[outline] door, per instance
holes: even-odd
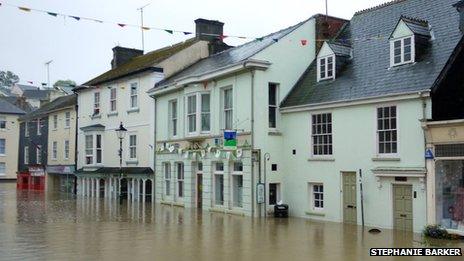
[[[357,224],[357,191],[356,172],[347,172],[342,174],[343,194],[343,223]]]
[[[197,208],[202,208],[202,174],[197,174],[197,204]]]
[[[394,228],[398,230],[413,231],[413,223],[412,200],[412,185],[393,185],[393,198],[394,220]]]

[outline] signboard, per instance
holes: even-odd
[[[237,132],[234,130],[225,130],[224,133],[224,149],[227,150],[236,150],[237,146],[237,140],[236,135],[237,137]]]
[[[35,176],[39,177],[41,176],[45,176],[45,172],[43,167],[35,166],[29,166],[29,172],[31,176]]]
[[[72,165],[58,165],[52,166],[54,165],[48,165],[47,168],[47,172],[49,173],[58,174],[62,174],[66,175],[69,174],[73,174],[75,171],[75,167]]]
[[[426,149],[425,155],[425,159],[434,159],[434,156],[432,151],[429,147],[428,149]]]
[[[265,184],[263,183],[258,183],[256,187],[256,193],[257,203],[259,204],[261,204],[265,203]]]

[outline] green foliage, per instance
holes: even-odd
[[[10,71],[0,71],[0,86],[3,86],[10,87],[14,84],[18,82],[19,82],[19,78],[17,75]]]
[[[67,79],[69,80],[59,80],[55,82],[53,86],[68,87],[72,87],[76,86],[76,83],[74,81]]]
[[[451,237],[447,231],[443,228],[437,225],[429,225],[425,227],[423,232],[424,236],[432,238],[441,239],[451,239]]]

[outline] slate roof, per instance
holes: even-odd
[[[258,40],[251,41],[242,45],[231,48],[203,59],[181,71],[157,83],[154,88],[148,91],[149,92],[159,88],[163,88],[174,83],[180,79],[192,76],[198,76],[239,64],[266,48],[287,35],[309,20],[309,19],[295,25],[263,37]]]
[[[339,43],[332,42],[334,43],[328,43],[331,49],[334,51],[335,55],[340,56],[345,56],[350,57],[351,55],[351,47],[347,45]]]
[[[29,90],[24,90],[22,96],[26,97],[27,99],[46,100],[49,98],[50,90],[32,89],[27,89]]]
[[[338,74],[335,80],[317,82],[315,62],[311,64],[281,104],[283,108],[287,107],[346,101],[381,96],[430,90],[437,77],[443,68],[462,35],[459,29],[459,14],[453,6],[456,0],[397,0],[380,6],[356,13],[345,30],[350,30],[340,34],[336,41],[350,41],[342,37],[351,35],[352,39],[353,57],[350,61]],[[390,68],[390,44],[388,38],[395,28],[398,21],[402,16],[413,17],[419,17],[426,20],[430,24],[434,34],[434,40],[430,42],[430,46],[415,64],[411,64]]]
[[[66,108],[77,104],[77,95],[73,94],[74,95],[70,95],[59,97],[52,101],[43,105],[43,106],[38,109],[28,113],[20,118],[21,121],[25,121],[45,116],[51,112]]]
[[[417,19],[419,18],[415,18],[407,17],[403,16],[400,20],[402,20],[414,34],[429,37],[431,37],[428,21]]]
[[[93,86],[124,77],[136,73],[141,72],[145,70],[153,69],[155,64],[160,62],[168,58],[178,52],[182,50],[191,46],[199,41],[197,38],[192,38],[185,41],[169,46],[156,50],[152,51],[140,56],[135,57],[123,64],[102,74],[91,80],[83,84],[87,86]]]
[[[0,114],[25,114],[25,111],[24,111],[18,107],[9,102],[5,99],[2,96],[0,99]]]
[[[10,88],[6,86],[0,86],[0,96],[2,92],[3,93],[8,96],[11,96],[12,94]]]
[[[19,87],[22,91],[29,90],[36,90],[39,88],[36,86],[31,85],[15,84],[15,86]]]
[[[35,109],[25,100],[25,98],[17,96],[7,96],[5,97],[0,97],[0,99],[2,99],[12,104],[17,107],[26,112],[26,113],[31,111]]]

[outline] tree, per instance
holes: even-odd
[[[72,87],[76,86],[76,83],[74,81],[67,79],[69,80],[59,80],[55,82],[53,86],[55,87],[59,86],[62,87]]]
[[[0,86],[3,86],[10,87],[14,84],[18,82],[19,82],[19,78],[17,75],[10,71],[0,71]]]

